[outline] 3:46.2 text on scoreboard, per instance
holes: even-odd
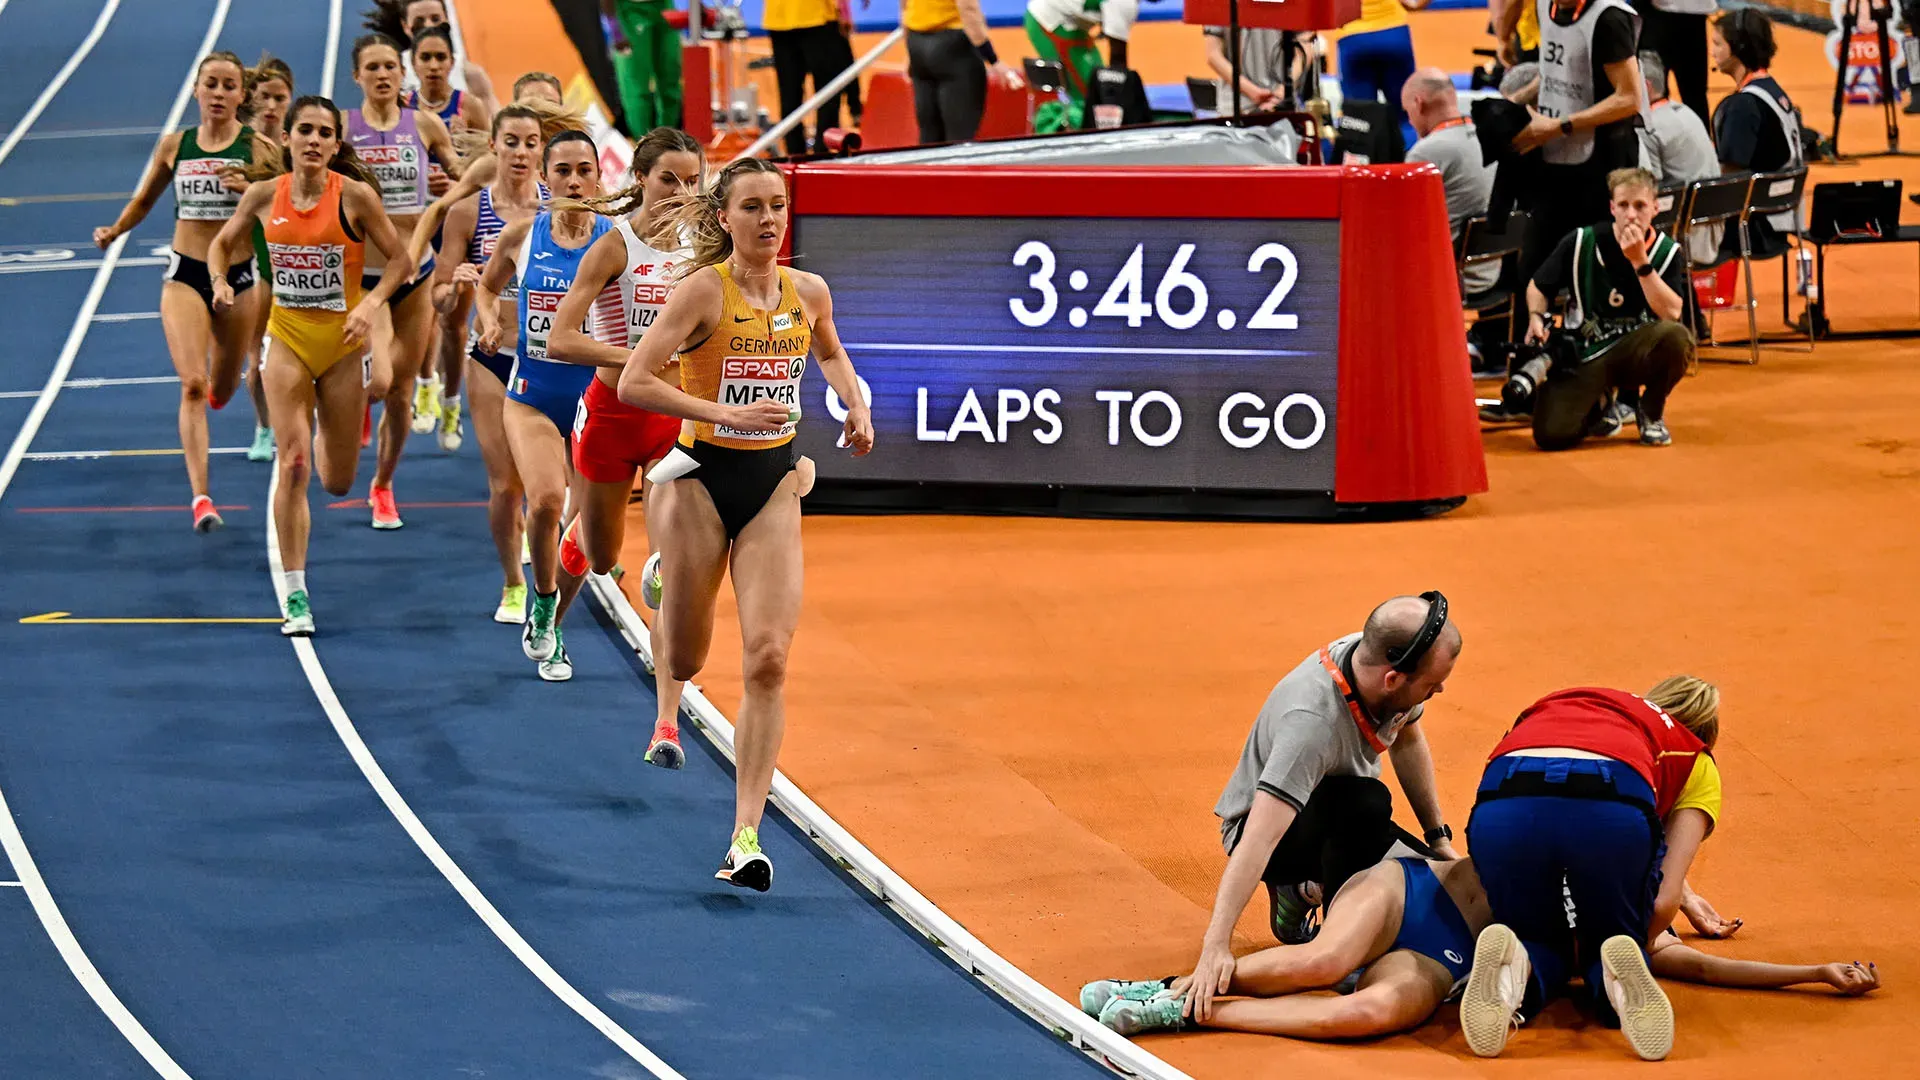
[[[1140,328],[1152,317],[1173,330],[1191,330],[1203,324],[1209,313],[1209,290],[1206,281],[1188,269],[1197,245],[1182,242],[1158,277],[1148,301],[1146,244],[1137,244],[1091,308],[1072,303],[1077,294],[1090,294],[1091,277],[1084,268],[1071,268],[1064,273],[1066,321],[1074,328],[1086,327],[1090,317],[1124,319],[1129,327]],[[1294,331],[1300,327],[1297,314],[1280,310],[1299,278],[1299,264],[1292,250],[1284,244],[1269,241],[1256,247],[1245,262],[1248,273],[1260,274],[1277,265],[1279,276],[1255,311],[1242,322],[1238,313],[1225,307],[1214,312],[1213,323],[1222,331],[1241,325],[1250,330]],[[1023,327],[1046,328],[1064,309],[1059,262],[1051,245],[1035,239],[1021,244],[1011,257],[1013,266],[1031,269],[1026,283],[1035,295],[1008,299],[1009,311]]]

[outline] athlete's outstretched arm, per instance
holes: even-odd
[[[1787,965],[1756,961],[1747,961],[1715,956],[1687,946],[1672,934],[1662,934],[1650,950],[1650,969],[1659,978],[1730,988],[1775,989],[1805,984],[1823,984],[1831,986],[1845,996],[1859,996],[1880,988],[1880,979],[1876,964],[1855,962],[1814,965]]]
[[[481,66],[471,61],[463,61],[462,68],[466,78],[468,92],[481,102],[489,116],[498,109],[498,100],[490,77]]]
[[[175,132],[162,137],[156,146],[140,185],[112,225],[95,228],[93,238],[98,248],[105,249],[119,236],[136,227],[145,219],[173,179],[177,153],[183,133]]]
[[[791,419],[787,404],[765,399],[749,405],[729,406],[692,395],[660,378],[658,373],[691,341],[696,347],[712,334],[724,332],[719,324],[723,300],[722,286],[717,271],[706,266],[675,285],[658,319],[647,329],[624,365],[618,388],[618,395],[624,403],[656,413],[707,423],[723,424],[742,430],[769,431],[779,429]]]
[[[209,246],[207,261],[208,272],[213,285],[212,303],[215,311],[224,311],[232,305],[234,295],[225,277],[231,263],[231,253],[243,242],[249,244],[253,228],[260,221],[262,211],[270,204],[274,194],[274,184],[256,184],[242,195],[234,213],[223,226]],[[264,282],[265,287],[271,287],[271,282]]]
[[[860,388],[859,379],[835,327],[830,291],[823,278],[810,273],[794,272],[792,276],[806,312],[812,318],[812,339],[813,351],[822,373],[849,412],[843,424],[842,441],[857,458],[871,452],[874,440],[869,406]]]
[[[432,156],[441,163],[443,170],[456,181],[461,177],[463,166],[453,145],[450,133],[445,122],[437,114],[427,111],[416,111],[416,125],[422,142],[426,144]]]
[[[619,368],[626,364],[631,350],[599,341],[579,328],[585,325],[594,303],[606,286],[617,278],[625,264],[626,251],[624,237],[616,230],[610,230],[592,244],[554,316],[554,327],[548,342],[548,359],[590,366]]]
[[[477,343],[484,353],[498,354],[502,329],[498,312],[500,295],[511,281],[516,271],[516,254],[531,229],[533,218],[509,223],[499,236],[493,253],[480,276],[474,312],[478,334]]]
[[[419,218],[408,244],[408,264],[416,266],[423,262],[427,252],[432,245],[432,238],[447,218],[452,208],[463,200],[475,195],[497,177],[498,158],[488,152],[468,162],[455,184],[445,193],[428,205]]]
[[[403,261],[406,252],[398,231],[386,213],[380,195],[364,182],[348,179],[343,181],[342,198],[349,219],[368,244],[381,252],[387,260],[379,283],[356,306],[347,318],[345,340],[350,343],[370,340],[374,310],[387,302],[412,274],[416,265]]]
[[[464,289],[471,289],[478,281],[478,268],[465,260],[477,219],[477,201],[462,201],[447,214],[437,254],[433,283],[432,301],[436,310],[443,314],[450,312],[457,306],[459,294]]]
[[[1647,933],[1650,938],[1670,926],[1680,907],[1688,871],[1695,855],[1711,828],[1712,818],[1703,810],[1687,806],[1670,814],[1665,825],[1666,851],[1662,861],[1662,883],[1656,898],[1654,914]]]

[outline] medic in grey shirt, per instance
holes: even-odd
[[[1268,886],[1274,934],[1284,944],[1311,939],[1312,892],[1305,887],[1317,882],[1321,896],[1333,897],[1348,878],[1380,861],[1399,838],[1413,851],[1444,859],[1457,859],[1438,802],[1431,755],[1420,722],[1425,701],[1442,691],[1462,648],[1462,635],[1448,617],[1446,598],[1437,591],[1391,599],[1372,611],[1361,633],[1344,636],[1309,656],[1276,685],[1256,719],[1234,773],[1215,808],[1229,860],[1221,880],[1187,1003],[1187,1015],[1203,1021],[1210,1015],[1213,996],[1226,992],[1234,967],[1230,934],[1259,882]],[[1383,753],[1392,758],[1395,773],[1426,835],[1424,846],[1392,824],[1392,796],[1379,778]]]

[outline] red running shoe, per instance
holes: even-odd
[[[403,522],[398,514],[395,498],[390,487],[370,487],[368,503],[372,510],[371,523],[373,528],[381,530],[392,530],[402,528]]]
[[[204,495],[196,495],[189,506],[193,519],[193,527],[196,532],[207,533],[223,527],[224,521],[217,512],[211,497]]]
[[[660,767],[673,770],[679,770],[684,763],[685,755],[679,741],[679,733],[676,725],[669,723],[661,723],[656,726],[650,746],[644,758],[647,763]]]

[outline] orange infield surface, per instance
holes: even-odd
[[[1868,1000],[1840,1000],[1823,991],[1759,993],[1670,986],[1680,1027],[1664,1076],[1770,1078],[1896,1066],[1911,1053],[1920,940],[1907,916],[1920,887],[1920,740],[1899,693],[1920,642],[1920,345],[1877,341],[1822,343],[1815,355],[1770,348],[1757,368],[1707,363],[1677,390],[1668,414],[1676,444],[1659,452],[1620,440],[1542,455],[1520,430],[1487,434],[1491,492],[1436,520],[1370,525],[1230,524],[916,517],[808,518],[808,597],[791,664],[785,771],[910,881],[997,950],[1070,999],[1088,978],[1156,976],[1189,970],[1224,859],[1210,811],[1262,699],[1280,675],[1390,594],[1444,588],[1467,640],[1462,663],[1427,717],[1449,820],[1463,828],[1481,762],[1517,710],[1548,689],[1595,683],[1639,689],[1680,670],[1722,685],[1727,812],[1691,877],[1744,931],[1712,952],[1792,962],[1877,960],[1887,985]],[[1620,1036],[1588,1025],[1563,1002],[1490,1063],[1469,1056],[1450,1006],[1422,1031],[1353,1048],[1220,1033],[1151,1038],[1150,1048],[1194,1076],[1590,1076],[1636,1065]],[[1838,330],[1920,326],[1914,250],[1843,251],[1828,266],[1829,314]],[[543,5],[461,0],[469,42],[500,85],[536,61],[520,49],[559,34]],[[1823,132],[1833,79],[1814,34],[1783,27],[1776,73]],[[1485,13],[1442,12],[1413,17],[1420,61],[1466,71]],[[1197,28],[1142,26],[1133,51],[1152,82],[1200,72]],[[728,595],[704,685],[724,710],[737,706],[739,661]],[[1816,179],[1903,177],[1920,187],[1920,169],[1894,159],[1818,169]],[[1843,148],[1880,149],[1879,110],[1851,108]],[[1761,266],[1762,312],[1778,322],[1778,269]],[[1259,902],[1242,924],[1242,949],[1269,945]],[[1723,314],[1720,333],[1737,340],[1745,328]]]

